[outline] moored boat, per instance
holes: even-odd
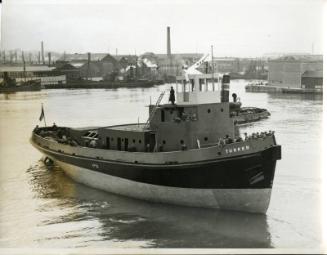
[[[41,90],[41,80],[39,79],[29,80],[23,81],[18,84],[17,85],[16,79],[10,78],[6,72],[4,74],[3,80],[4,81],[0,82],[0,93],[8,93],[24,91],[37,91]]]
[[[118,194],[157,202],[181,205],[225,209],[261,213],[265,213],[268,209],[277,159],[281,159],[281,146],[276,143],[274,132],[263,132],[249,136],[240,137],[230,112],[229,93],[229,76],[214,74],[196,74],[180,80],[176,87],[176,104],[174,90],[171,90],[170,98],[171,104],[161,104],[164,93],[160,95],[156,104],[149,106],[149,117],[146,123],[86,128],[51,127],[37,128],[32,132],[31,143],[54,163],[58,165],[73,179],[84,184]],[[212,86],[212,90],[203,89],[203,86]]]
[[[237,109],[231,109],[231,115],[235,122],[235,124],[241,125],[242,124],[250,123],[266,119],[271,115],[269,111],[267,109],[254,107],[240,107]]]

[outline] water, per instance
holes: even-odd
[[[318,248],[321,244],[321,176],[320,171],[322,124],[322,97],[314,98],[301,95],[274,95],[251,93],[245,93],[244,87],[246,83],[243,79],[231,82],[231,92],[236,92],[241,98],[244,106],[254,106],[268,108],[272,115],[269,119],[256,123],[242,126],[241,131],[248,132],[275,129],[278,143],[282,144],[282,160],[278,161],[270,206],[266,215],[198,209],[150,203],[118,196],[81,185],[66,177],[61,168],[46,169],[41,160],[41,154],[29,144],[30,132],[38,122],[42,103],[44,103],[46,121],[51,125],[54,121],[58,125],[78,127],[104,125],[146,121],[147,111],[145,105],[156,100],[162,89],[170,87],[167,85],[145,89],[89,90],[46,90],[39,92],[24,92],[0,96],[0,188],[0,248],[75,248],[79,247],[100,248],[268,248]]]

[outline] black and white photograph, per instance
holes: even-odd
[[[0,50],[0,254],[296,254],[327,253],[325,209],[326,176],[323,157],[326,137],[324,133],[323,65],[326,40],[327,2],[322,0],[57,0],[5,0],[0,3],[1,27]]]

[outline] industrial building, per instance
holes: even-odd
[[[113,56],[107,53],[88,53],[80,54],[77,53],[73,54],[65,54],[56,62],[57,70],[67,75],[67,79],[73,80],[85,78],[90,79],[102,79],[121,72],[124,73],[127,69],[131,69],[130,66],[135,66],[138,60],[138,56],[125,55],[121,55]]]
[[[323,87],[323,72],[321,71],[307,71],[305,72],[304,72],[301,78],[301,88],[308,89],[322,89]]]
[[[296,55],[294,56],[285,56],[281,58],[270,60],[268,62],[268,82],[269,86],[284,88],[289,88],[293,89],[310,87],[311,88],[315,87],[317,84],[317,88],[322,86],[323,72],[323,60],[321,55]]]

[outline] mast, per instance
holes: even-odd
[[[135,58],[135,72],[134,79],[137,80],[138,80],[138,70],[139,72],[138,67],[138,59],[135,48],[134,50]]]
[[[48,52],[48,65],[50,68],[51,64],[51,52]]]
[[[26,68],[25,64],[24,51],[22,51],[22,55],[23,69],[24,81],[26,84]]]
[[[90,68],[91,54],[89,51],[87,54],[87,80],[89,80],[90,72]]]
[[[44,50],[44,45],[42,40],[41,43],[41,50],[42,64],[45,65]]]
[[[12,64],[13,62],[13,53],[10,49],[9,54],[9,59],[10,59],[9,63]]]
[[[212,64],[212,88],[214,91],[214,64],[213,49],[213,45],[211,45],[211,54],[212,60],[211,58]]]

